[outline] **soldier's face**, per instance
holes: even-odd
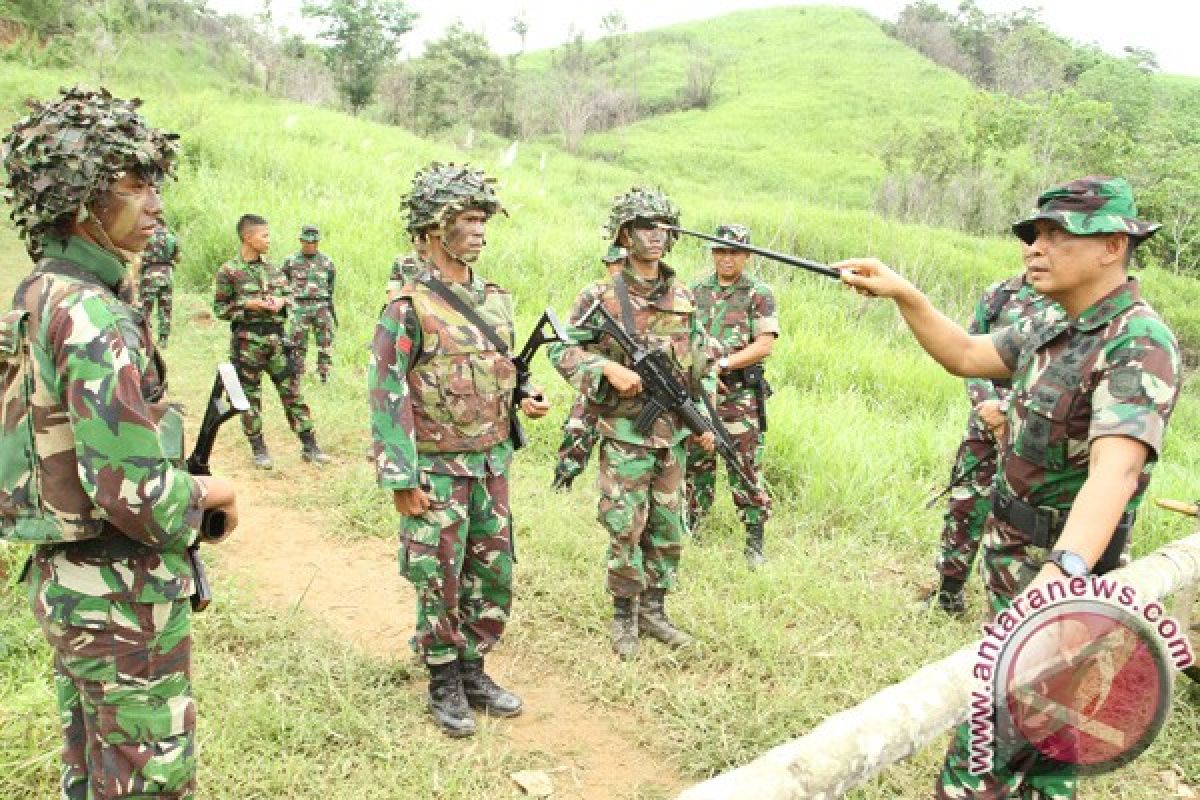
[[[92,211],[97,221],[112,244],[119,249],[129,252],[141,252],[161,222],[162,206],[157,182],[136,173],[126,173],[92,205]]]
[[[319,246],[319,242],[301,241],[301,252],[306,255],[314,255],[318,252]]]
[[[653,220],[638,218],[624,227],[621,239],[621,244],[628,249],[630,256],[637,260],[645,262],[654,262],[659,260],[664,256],[668,232],[656,226]]]
[[[719,278],[723,281],[733,282],[739,279],[743,272],[750,256],[746,251],[730,248],[713,248],[712,253],[713,263]]]
[[[243,243],[252,249],[258,255],[264,255],[268,253],[270,249],[270,230],[268,225],[253,225],[243,229],[242,238]]]
[[[485,230],[488,216],[483,210],[469,209],[460,213],[446,226],[442,236],[445,247],[454,255],[469,263],[475,263],[485,246]]]
[[[1106,276],[1113,263],[1118,260],[1123,263],[1123,245],[1115,235],[1094,235],[1084,236],[1071,234],[1052,221],[1038,219],[1035,223],[1035,237],[1032,243],[1022,245],[1023,257],[1029,282],[1039,292],[1053,298],[1059,297],[1074,290],[1086,287]]]

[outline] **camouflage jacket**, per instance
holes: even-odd
[[[245,261],[240,255],[222,264],[215,275],[214,311],[218,317],[229,321],[235,330],[240,324],[253,322],[286,324],[289,309],[293,301],[289,281],[283,271],[267,260]],[[271,297],[282,298],[285,302],[280,311],[274,313],[245,311],[245,302],[254,299],[263,300]]]
[[[515,368],[507,357],[500,356],[482,334],[424,285],[409,283],[400,296],[385,307],[375,331],[368,375],[368,394],[373,442],[372,451],[380,487],[400,490],[419,486],[421,472],[482,477],[506,472],[513,453],[507,430],[508,411],[515,382]],[[512,346],[514,326],[512,298],[505,290],[472,274],[469,284],[446,284]],[[429,275],[440,279],[440,272],[430,266]]]
[[[1181,365],[1178,347],[1171,331],[1141,296],[1137,282],[1131,278],[1073,320],[1053,307],[1025,319],[991,336],[1002,359],[1013,371],[1011,406],[1008,413],[1008,435],[1002,445],[997,487],[1026,502],[1067,510],[1087,477],[1091,441],[1102,436],[1126,436],[1142,442],[1152,451],[1126,510],[1137,510],[1162,446],[1163,434],[1178,395]]]
[[[161,436],[156,420],[162,416],[165,376],[142,317],[128,305],[124,265],[101,248],[73,237],[64,244],[47,240],[43,256],[71,262],[97,278],[99,284],[53,295],[59,299],[52,307],[42,302],[45,279],[35,278],[23,284],[25,307],[29,309],[33,365],[35,425],[49,426],[59,415],[67,417],[75,445],[43,462],[43,482],[59,484],[55,490],[65,493],[72,484],[108,518],[101,538],[128,545],[126,538],[150,548],[126,558],[110,558],[79,554],[93,542],[38,547],[34,565],[53,582],[52,595],[64,604],[86,604],[86,597],[148,603],[172,601],[192,594],[192,577],[185,550],[196,538],[201,515],[199,483],[181,468],[182,438]],[[41,408],[38,397],[48,398]]]
[[[569,317],[573,338],[584,343],[568,345],[556,342],[548,346],[548,357],[560,374],[588,399],[589,409],[600,417],[597,428],[601,436],[652,448],[664,448],[678,443],[691,434],[675,414],[663,414],[654,424],[648,434],[639,433],[634,426],[635,418],[645,405],[641,397],[621,399],[603,376],[603,368],[610,360],[629,366],[627,355],[607,336],[593,342],[589,333],[579,327],[582,318],[597,301],[602,301],[610,314],[620,323],[622,319],[613,281],[609,278],[586,286],[574,301]],[[665,351],[671,358],[680,380],[698,400],[705,391],[714,401],[716,379],[711,371],[707,334],[701,329],[691,291],[679,281],[671,268],[662,262],[660,278],[652,281],[641,280],[627,265],[622,273],[628,287],[637,337],[644,346]]]
[[[289,281],[294,300],[301,301],[332,303],[333,299],[336,271],[333,261],[324,253],[320,252],[308,257],[300,251],[283,261],[282,269]]]
[[[180,253],[176,235],[166,228],[162,227],[157,229],[148,242],[141,255],[141,262],[143,266],[152,264],[161,265],[170,265],[178,262]]]
[[[414,252],[404,256],[396,256],[391,267],[387,289],[389,297],[396,295],[410,282],[414,279],[424,264],[418,255]]]
[[[735,283],[727,287],[721,286],[715,272],[692,286],[700,326],[717,344],[719,352],[713,354],[714,358],[731,355],[747,347],[758,336],[764,334],[779,335],[780,331],[775,298],[772,289],[765,283],[744,272]],[[737,388],[727,397],[722,397],[722,402],[753,394],[751,389]]]

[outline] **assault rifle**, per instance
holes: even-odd
[[[641,378],[645,405],[634,421],[635,430],[643,434],[648,433],[656,420],[664,413],[674,412],[691,432],[697,435],[712,432],[715,437],[716,450],[749,488],[757,489],[757,482],[741,460],[728,431],[720,421],[706,393],[704,400],[710,416],[706,418],[678,378],[665,353],[659,350],[648,350],[637,343],[604,307],[602,301],[597,301],[579,320],[577,327],[593,334],[597,337],[609,335],[630,360],[630,366]],[[599,318],[599,324],[588,325],[593,316]]]
[[[234,367],[229,363],[220,363],[217,369],[217,373],[193,450],[186,462],[188,473],[197,476],[211,476],[209,462],[219,429],[226,422],[238,414],[248,410],[249,406]],[[195,591],[191,598],[191,606],[195,612],[205,611],[212,599],[212,594],[203,563],[198,552],[200,540],[217,541],[225,536],[226,514],[216,509],[205,509],[201,522],[201,537],[188,551],[188,558],[194,574]]]
[[[799,257],[784,254],[732,240],[703,233],[664,223],[657,223],[658,227],[666,230],[673,231],[709,241],[727,248],[745,251],[772,260],[835,279],[840,279],[840,272],[827,264]]]
[[[571,343],[552,308],[546,308],[518,355],[510,358],[517,370],[517,385],[513,392],[512,403],[510,409],[510,436],[514,449],[520,449],[526,445],[527,439],[519,418],[520,402],[528,396],[539,401],[543,398],[539,393],[535,392],[531,383],[531,362],[538,349],[542,346],[556,341],[566,344]],[[544,330],[547,325],[551,328],[551,335],[544,334]]]

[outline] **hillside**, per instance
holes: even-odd
[[[0,72],[0,123],[7,127],[25,96],[49,96],[60,84],[103,82],[117,94],[142,96],[149,119],[184,135],[179,177],[165,189],[166,216],[183,241],[178,334],[167,354],[177,399],[199,397],[227,347],[226,329],[208,315],[212,272],[235,249],[234,222],[244,211],[264,214],[273,224],[276,259],[291,253],[300,224],[320,225],[325,249],[339,264],[337,371],[330,386],[306,385],[322,442],[338,461],[320,476],[290,459],[278,473],[248,479],[277,505],[307,513],[332,545],[394,538],[395,517],[364,459],[366,350],[393,255],[406,250],[398,204],[415,168],[433,159],[471,161],[497,173],[511,217],[492,220],[481,270],[515,292],[523,330],[548,303],[563,314],[580,286],[600,274],[601,230],[611,197],[638,182],[660,185],[683,207],[683,224],[706,231],[722,220],[747,222],[759,243],[826,260],[867,253],[894,262],[960,319],[986,284],[1019,268],[1017,243],[889,221],[866,209],[881,172],[879,145],[892,126],[956,114],[970,86],[890,39],[866,15],[843,9],[809,8],[741,13],[644,35],[648,48],[685,30],[736,55],[711,108],[655,118],[586,139],[581,157],[567,156],[548,139],[523,144],[511,168],[497,167],[507,143],[486,137],[471,151],[326,109],[282,101],[228,80],[221,62],[183,32],[132,42],[108,62],[70,68],[34,68],[7,61]],[[778,510],[768,529],[766,568],[752,575],[741,568],[736,518],[728,500],[722,500],[700,546],[687,549],[674,615],[700,634],[705,646],[693,660],[652,649],[635,665],[615,665],[607,649],[600,530],[594,521],[595,493],[585,478],[567,498],[548,492],[559,421],[572,398],[544,361],[535,369],[556,407],[547,423],[527,426],[533,443],[518,457],[513,495],[521,562],[513,634],[504,650],[531,685],[543,672],[574,688],[581,715],[593,704],[636,720],[635,741],[690,780],[744,761],[973,638],[975,624],[909,614],[915,587],[930,580],[940,512],[922,510],[931,486],[943,482],[967,412],[962,386],[918,351],[887,304],[866,302],[826,280],[759,263],[778,293],[784,332],[772,359],[768,474]],[[467,752],[427,735],[419,675],[401,666],[402,641],[387,656],[339,651],[325,627],[259,608],[252,593],[238,588],[197,634],[212,659],[198,669],[201,706],[219,709],[222,729],[208,728],[212,797],[400,797],[435,791],[454,800],[515,792],[506,776],[528,760],[510,751],[501,723]],[[0,609],[0,753],[0,797],[53,785],[52,692],[39,641],[15,593],[5,590]],[[1129,769],[1088,783],[1088,797],[1151,800],[1167,796],[1165,773],[1200,774],[1200,725],[1195,696],[1178,687],[1175,713],[1161,739]],[[1151,490],[1154,495],[1194,497],[1200,466],[1200,409],[1189,381]],[[1193,347],[1200,345],[1200,291],[1193,280],[1151,269],[1144,276],[1147,295]],[[876,799],[926,796],[942,753],[935,746],[851,797]],[[1144,552],[1182,532],[1182,522],[1148,509],[1137,524],[1135,551]],[[0,287],[12,286],[25,264],[10,228],[0,231]],[[268,439],[279,453],[295,454],[273,394],[266,390]],[[689,278],[705,273],[707,252],[689,240],[669,260]],[[249,458],[239,433],[224,434],[221,464],[245,476]],[[668,93],[679,65],[663,59],[647,67],[644,89]],[[244,761],[274,777],[243,793],[237,768]],[[220,681],[227,676],[240,691],[282,698],[241,707]],[[629,785],[619,797],[658,798],[665,790]],[[327,730],[320,714],[328,707],[353,731]],[[386,704],[357,713],[373,692],[387,696]],[[385,593],[409,592],[395,571]],[[236,570],[215,553],[222,582]],[[304,709],[294,719],[285,712],[290,698]]]

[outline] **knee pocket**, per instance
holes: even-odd
[[[194,741],[195,711],[193,699],[187,695],[158,698],[139,693],[118,701],[96,706],[97,736],[103,744],[98,780],[111,797],[137,797],[156,792],[178,792],[190,786],[195,770],[195,752]]]

